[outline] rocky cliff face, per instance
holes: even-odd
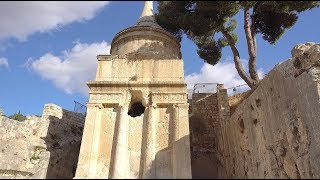
[[[84,117],[83,115],[64,110],[56,105],[50,104],[45,106],[44,112],[42,117],[30,116],[23,123],[0,115],[0,178],[26,178],[30,179],[39,178],[73,178],[75,173],[81,141]],[[69,120],[73,120],[78,119],[78,123]]]
[[[218,136],[219,141],[224,141],[223,150],[224,168],[225,166],[229,178],[320,178],[319,156],[320,148],[320,140],[318,136],[320,127],[320,66],[320,44],[312,43],[306,43],[294,47],[292,51],[292,58],[284,62],[279,64],[261,81],[259,85],[248,98],[243,101],[235,110],[228,121],[223,123],[222,132],[224,140]]]
[[[228,118],[217,104],[219,93],[211,95],[207,98],[203,98],[191,107],[199,113],[198,118],[190,117],[190,126],[193,133],[190,139],[198,141],[192,141],[193,149],[192,160],[193,176],[201,177],[238,178],[320,178],[320,145],[319,131],[320,124],[320,44],[312,43],[296,45],[292,51],[292,58],[277,65],[259,84],[257,88],[243,95],[229,98],[229,104],[232,108]],[[199,152],[194,149],[206,149],[209,153],[201,153],[201,159],[196,156]],[[210,137],[210,143],[205,142],[209,139],[201,136]],[[195,128],[203,123],[205,127]],[[202,132],[210,132],[208,135]]]

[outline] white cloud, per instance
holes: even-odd
[[[1,57],[0,60],[0,67],[3,66],[8,69],[9,69],[9,64],[7,58],[5,58]]]
[[[36,60],[29,59],[27,62],[27,67],[37,73],[42,77],[47,80],[53,81],[56,86],[68,93],[80,92],[87,95],[88,89],[85,83],[89,80],[94,80],[97,66],[97,61],[95,57],[99,54],[109,54],[110,49],[110,45],[105,42],[89,44],[83,44],[76,40],[76,44],[70,51],[64,51],[62,57],[47,53]],[[234,65],[233,61],[228,60],[225,62],[220,62],[213,66],[205,63],[197,74],[197,72],[185,76],[188,89],[193,89],[193,85],[196,83],[217,83],[224,84],[225,88],[233,87],[245,84],[244,80],[241,79]],[[263,73],[262,69],[258,69],[259,78],[263,77]],[[247,60],[241,60],[246,70],[247,68]]]
[[[0,4],[0,40],[12,37],[18,38],[16,39],[21,40],[26,40],[27,36],[28,36],[36,32],[48,32],[48,31],[62,26],[74,22],[79,22],[92,19],[98,11],[110,2],[104,1],[45,1],[2,1]]]
[[[224,84],[224,87],[227,88],[233,87],[241,85],[246,84],[244,80],[239,76],[233,61],[227,60],[229,61],[224,62],[220,62],[213,66],[209,64],[205,63],[204,64],[201,69],[199,73],[193,73],[185,77],[188,89],[193,89],[194,84],[197,83],[215,83]],[[262,69],[258,69],[258,74],[260,78],[263,77],[263,73]],[[246,60],[242,60],[243,66],[244,64],[245,69],[247,69],[247,65],[246,67],[247,62]]]
[[[28,60],[28,64],[29,68],[37,73],[42,77],[47,80],[53,81],[56,86],[64,91],[69,94],[76,92],[87,94],[88,90],[86,83],[86,81],[90,80],[94,80],[97,66],[97,61],[96,56],[99,54],[109,54],[110,46],[107,42],[103,42],[99,43],[88,44],[84,44],[77,42],[75,46],[69,51],[64,51],[63,56],[59,57],[54,55],[50,53],[47,53],[38,59],[33,61]]]

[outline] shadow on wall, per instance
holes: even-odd
[[[160,60],[161,59],[165,60],[176,59],[180,59],[181,57],[181,52],[178,53],[180,54],[174,55],[177,53],[175,53],[173,48],[165,47],[169,45],[163,45],[162,42],[148,42],[150,43],[146,43],[142,46],[138,48],[135,52],[127,54],[129,60],[130,59],[156,59]],[[168,53],[168,51],[170,52],[171,50],[171,53]]]
[[[178,178],[187,179],[191,179],[192,175],[193,174],[186,172],[188,171],[187,166],[188,168],[187,162],[191,161],[186,159],[191,157],[187,157],[184,155],[189,154],[191,154],[186,152],[191,149],[188,149],[182,148],[186,146],[186,144],[190,144],[187,142],[190,141],[190,137],[191,136],[187,135],[174,142],[168,147],[161,150],[156,153],[155,159],[152,163],[150,169],[146,171],[149,175],[153,174],[155,176],[147,177],[142,177],[144,178],[148,178],[167,179]],[[177,147],[177,151],[175,155],[172,151],[172,148],[173,144]],[[177,159],[176,160],[176,167],[173,167],[174,158],[173,160],[174,155]],[[177,177],[173,177],[173,171],[177,172]]]
[[[200,116],[195,115],[190,117],[190,124],[192,124],[190,131],[193,134],[190,134],[191,152],[192,177],[196,179],[212,179],[221,178],[219,174],[218,170],[221,165],[218,160],[214,151],[216,145],[215,138],[210,136],[210,130],[212,131],[208,125],[205,118]]]
[[[184,178],[191,179],[191,171],[189,174],[187,171],[192,169],[187,169],[188,165],[187,162],[190,163],[190,153],[187,152],[191,149],[184,147],[190,147],[188,140],[190,142],[189,135],[187,135],[174,142],[170,144],[170,146],[160,150],[156,153],[155,158],[147,168],[148,169],[144,169],[144,162],[143,164],[144,159],[143,154],[147,153],[146,151],[142,151],[141,155],[139,173],[137,177],[132,177],[138,179],[143,179],[147,178],[152,179],[156,178],[157,179],[170,179],[174,178],[173,175],[173,171],[176,171],[178,174],[177,178]],[[176,167],[173,167],[173,163],[174,159],[172,159],[174,156],[172,150],[173,145],[177,146],[177,151],[175,155],[177,159],[176,162]],[[113,178],[114,172],[113,166],[111,166],[110,171],[109,178]],[[142,150],[146,150],[146,143],[142,143]],[[110,164],[114,164],[115,158],[113,155]],[[123,163],[121,168],[123,168],[122,173],[125,169],[125,163]],[[115,148],[111,148],[114,155]],[[188,157],[184,155],[189,155]],[[115,144],[112,145],[115,147]],[[139,166],[139,164],[135,165]],[[118,176],[119,174],[115,175]]]
[[[63,109],[62,117],[61,119],[57,117],[50,115],[47,117],[50,122],[48,128],[47,135],[44,139],[47,145],[47,149],[50,153],[50,157],[47,169],[46,179],[72,179],[75,175],[78,159],[80,148],[83,130],[83,125],[73,123],[68,121],[72,112],[67,112]]]
[[[209,93],[197,93],[193,94],[191,102],[192,106],[191,105],[192,109],[189,109],[190,114],[189,119],[190,140],[191,152],[192,178],[199,179],[212,179],[226,178],[226,173],[223,163],[221,150],[219,144],[220,143],[219,138],[221,135],[221,123],[228,119],[229,119],[230,114],[228,98],[226,89],[220,89],[218,92],[213,94]]]

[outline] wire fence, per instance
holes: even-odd
[[[74,101],[74,112],[80,113],[84,115],[85,116],[86,115],[87,107],[84,105],[76,101]]]
[[[197,93],[216,93],[217,91],[217,87],[218,83],[195,83],[192,89],[187,89],[188,97],[188,99],[192,99],[192,94]]]
[[[241,85],[240,85],[232,87],[227,88],[227,94],[230,96],[241,93],[245,92],[251,89],[250,88],[247,84],[243,84]]]
[[[187,89],[188,95],[188,99],[192,99],[192,94],[197,93],[216,93],[217,91],[217,87],[218,83],[195,83],[193,87],[193,89]],[[246,84],[241,84],[243,85],[239,85],[231,87],[226,88],[228,96],[230,96],[244,92],[248,91],[250,89],[248,85]]]
[[[217,91],[217,83],[196,83],[195,85],[194,83],[193,92],[194,93],[216,93]]]

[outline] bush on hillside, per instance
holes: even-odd
[[[25,120],[26,120],[26,116],[24,116],[24,115],[20,113],[20,110],[19,112],[12,115],[8,117],[8,118],[16,120],[21,122]]]

